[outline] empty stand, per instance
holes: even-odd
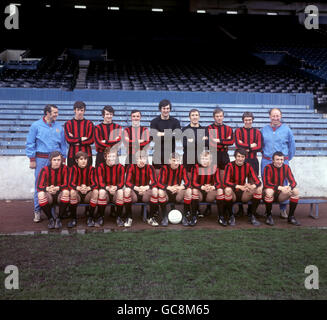
[[[74,88],[78,71],[78,62],[73,59],[69,59],[60,61],[55,58],[45,57],[41,62],[39,67],[34,70],[8,69],[4,69],[0,74],[0,87],[4,88],[8,87],[15,88],[59,88],[65,90],[71,90]]]

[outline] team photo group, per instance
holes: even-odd
[[[224,110],[218,107],[213,110],[213,123],[205,127],[200,125],[200,112],[196,109],[189,110],[189,124],[183,128],[178,120],[170,115],[172,108],[171,102],[165,99],[159,102],[159,115],[151,120],[149,128],[141,125],[142,113],[138,110],[132,110],[130,116],[131,125],[125,128],[114,122],[115,109],[111,106],[104,106],[101,113],[104,121],[97,125],[85,118],[86,104],[78,100],[73,105],[74,117],[62,126],[57,121],[59,111],[56,105],[45,105],[43,117],[31,125],[26,142],[26,154],[30,161],[30,168],[35,171],[34,214],[34,222],[41,222],[41,211],[47,216],[49,229],[62,229],[62,219],[69,215],[68,229],[77,227],[77,206],[82,203],[86,205],[86,223],[88,227],[102,227],[105,223],[105,211],[108,204],[113,204],[111,209],[119,227],[131,227],[133,222],[133,203],[143,203],[149,206],[145,222],[152,226],[169,226],[168,203],[183,204],[181,222],[183,226],[196,226],[199,217],[204,217],[200,210],[200,203],[209,203],[217,207],[217,223],[222,226],[236,225],[233,203],[239,202],[238,214],[243,214],[243,204],[248,204],[247,213],[249,223],[255,226],[260,225],[256,211],[262,199],[265,206],[265,223],[273,227],[272,208],[273,202],[280,202],[280,216],[295,226],[301,225],[294,216],[299,197],[299,191],[289,163],[295,153],[295,141],[291,129],[282,122],[282,111],[276,107],[269,111],[270,123],[259,130],[253,127],[254,117],[252,112],[244,112],[242,117],[243,127],[233,128],[224,123]],[[234,161],[231,161],[227,149],[235,145]],[[257,153],[262,153],[260,180]],[[92,149],[94,143],[96,151],[95,165],[93,164]],[[182,147],[183,152],[176,152],[178,142]],[[289,211],[282,203],[289,199]],[[59,208],[57,214],[52,208],[55,203]],[[126,157],[121,155],[122,150],[126,151]]]

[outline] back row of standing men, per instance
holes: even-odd
[[[67,165],[71,168],[75,163],[74,155],[81,150],[89,154],[89,162],[92,163],[92,153],[91,146],[94,142],[97,151],[96,162],[96,167],[105,161],[103,154],[106,148],[119,148],[122,142],[126,146],[127,152],[126,164],[131,163],[136,163],[133,157],[138,149],[148,148],[151,141],[154,141],[153,163],[158,172],[163,163],[168,163],[169,154],[175,151],[175,141],[179,138],[175,131],[181,129],[180,122],[169,115],[172,109],[170,100],[162,100],[159,104],[160,115],[152,120],[150,127],[151,131],[146,127],[140,125],[141,117],[141,111],[133,110],[131,114],[132,125],[124,129],[119,125],[113,122],[114,110],[111,106],[105,106],[102,111],[103,122],[95,127],[91,121],[84,118],[86,107],[85,103],[80,101],[75,102],[74,107],[75,117],[65,123],[64,128],[55,121],[58,116],[58,108],[53,105],[47,105],[44,110],[44,117],[32,124],[26,141],[26,153],[30,160],[30,167],[35,170],[36,180],[41,168],[47,165],[49,155],[52,151],[57,150],[67,157]],[[188,134],[183,137],[183,164],[189,172],[193,164],[198,162],[198,156],[205,148],[213,151],[214,159],[222,175],[226,166],[230,161],[227,148],[235,143],[237,148],[242,148],[247,151],[246,162],[250,163],[257,175],[259,171],[259,164],[257,158],[257,152],[262,152],[261,176],[266,165],[272,162],[272,155],[277,151],[282,152],[286,164],[291,160],[295,153],[295,144],[294,137],[289,127],[281,122],[282,112],[276,108],[269,110],[270,124],[259,130],[252,127],[254,117],[251,112],[245,112],[242,118],[244,126],[233,131],[231,127],[223,123],[224,113],[222,109],[216,108],[213,112],[214,123],[205,128],[199,124],[200,112],[194,108],[189,112],[190,124],[182,129],[183,132],[194,132],[193,136]],[[35,187],[34,207],[36,212],[40,212],[38,200]],[[281,215],[286,215],[285,207],[281,207]],[[67,153],[66,142],[70,147]]]

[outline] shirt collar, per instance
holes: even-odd
[[[50,126],[51,127],[53,123],[54,125],[55,121],[53,121],[49,123],[45,120],[45,116],[43,116],[43,120],[45,124]]]

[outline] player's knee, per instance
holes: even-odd
[[[263,188],[264,187],[260,186],[258,187],[253,191],[258,194],[262,194],[263,190]]]
[[[224,191],[225,195],[229,196],[232,195],[232,189],[229,187],[227,187],[227,189],[226,187]]]
[[[129,188],[125,188],[124,192],[124,196],[126,197],[130,197],[131,193],[131,189]]]
[[[159,188],[158,193],[159,197],[165,197],[166,195],[165,191],[160,189]]]
[[[152,196],[154,197],[158,197],[159,192],[158,188],[153,188],[152,191]]]
[[[199,190],[197,189],[192,189],[193,196],[194,195],[199,195]]]
[[[72,189],[71,191],[70,189],[70,197],[74,199],[76,199],[77,195],[77,194],[76,190]]]
[[[120,190],[117,190],[117,198],[122,199],[123,199],[123,196],[124,194],[122,189],[118,189]]]
[[[99,192],[98,196],[99,194],[99,198],[103,198],[101,199],[105,198],[106,194],[106,190],[102,189],[100,189]]]
[[[299,197],[299,189],[298,188],[294,188],[292,191],[292,196],[295,197]]]
[[[96,189],[95,188],[92,192],[91,198],[93,199],[97,199],[99,195],[99,191]]]
[[[224,194],[224,190],[222,188],[218,188],[220,189],[217,189],[217,195],[222,196],[220,195]]]
[[[62,196],[65,197],[69,197],[70,193],[68,189],[67,191],[66,189],[62,191]]]
[[[43,199],[46,195],[46,193],[42,191],[43,192],[39,192],[38,195],[38,199]]]
[[[192,193],[192,189],[190,188],[189,188],[185,190],[185,197],[191,197]]]
[[[265,193],[266,197],[271,198],[272,198],[274,194],[274,190],[272,189],[265,189]]]

